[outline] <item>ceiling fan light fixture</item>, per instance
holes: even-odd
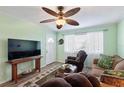
[[[79,26],[79,23],[76,21],[72,19],[70,19],[66,18],[74,15],[80,11],[80,7],[77,7],[69,10],[65,12],[63,12],[64,8],[63,6],[58,6],[57,9],[58,7],[58,12],[56,12],[48,8],[44,7],[41,8],[47,13],[57,18],[53,19],[49,19],[41,21],[40,23],[47,23],[52,22],[56,22],[56,26],[59,30],[60,29],[64,26],[64,24],[68,23],[67,24],[74,26]]]
[[[66,23],[65,19],[57,19],[56,22],[57,25],[62,25],[62,26]]]

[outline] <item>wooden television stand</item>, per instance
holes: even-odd
[[[21,58],[8,61],[7,63],[11,64],[12,66],[12,80],[15,81],[16,84],[18,80],[18,72],[17,69],[18,71],[17,65],[21,63],[27,62],[35,60],[35,71],[41,72],[40,71],[40,62],[41,56],[33,56],[31,57]]]

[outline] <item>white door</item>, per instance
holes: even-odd
[[[46,34],[46,65],[56,61],[56,35],[53,33],[50,33]]]

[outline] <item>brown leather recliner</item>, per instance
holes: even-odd
[[[77,67],[76,72],[81,72],[82,71],[84,66],[84,62],[87,56],[86,52],[82,50],[80,50],[77,55],[77,57],[68,56],[66,60],[65,61],[66,64],[71,64],[76,66]]]

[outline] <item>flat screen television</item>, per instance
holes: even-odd
[[[40,41],[35,41],[27,40],[13,39],[8,39],[8,60],[11,60],[21,58],[35,56],[41,55],[41,45]]]

